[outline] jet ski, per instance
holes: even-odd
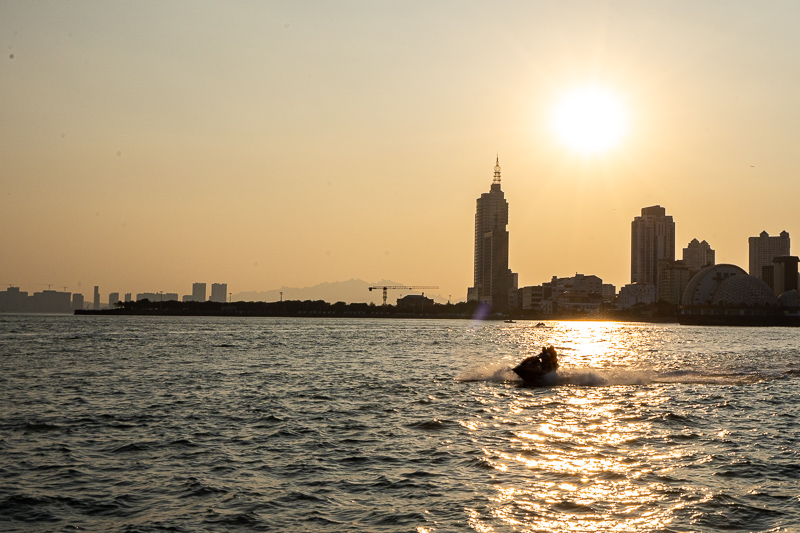
[[[556,371],[559,366],[557,353],[553,346],[543,348],[540,354],[528,357],[511,369],[514,372],[527,383],[541,383],[546,375]]]

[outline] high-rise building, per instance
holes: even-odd
[[[657,287],[658,299],[676,306],[680,304],[683,293],[689,282],[691,277],[695,273],[684,260],[680,260],[674,261],[662,260],[659,271],[659,277]]]
[[[640,284],[657,285],[659,278],[659,262],[663,260],[675,261],[675,225],[671,216],[666,215],[665,208],[658,205],[642,208],[641,216],[635,217],[632,223],[631,260],[631,282]]]
[[[683,249],[683,261],[688,268],[693,272],[697,272],[709,266],[715,265],[715,252],[705,240],[701,242],[695,238],[690,241],[687,247]]]
[[[109,298],[108,302],[109,308],[113,308],[120,300],[118,292],[114,292],[109,294]]]
[[[781,256],[790,256],[790,238],[788,232],[782,231],[778,237],[770,237],[766,231],[762,231],[758,237],[751,237],[748,239],[749,243],[749,274],[766,282],[771,286],[771,272],[773,265],[773,258]],[[766,266],[768,272],[763,272]]]
[[[468,289],[468,300],[489,303],[495,311],[502,311],[508,307],[510,290],[516,290],[516,277],[508,267],[509,245],[509,234],[506,227],[508,223],[508,204],[501,189],[501,176],[498,156],[494,170],[494,177],[488,193],[484,193],[478,198],[475,219],[474,282],[474,286]]]
[[[19,287],[9,286],[6,291],[0,292],[0,312],[26,312],[30,311],[30,306],[28,302],[29,296],[26,291],[20,291]]]
[[[72,296],[72,310],[84,309],[84,298],[83,294],[73,293]]]
[[[30,304],[32,312],[41,313],[70,313],[72,310],[71,293],[52,290],[45,290],[41,292],[37,292],[32,295]]]
[[[212,283],[211,288],[210,301],[215,302],[221,302],[223,303],[227,301],[227,283]]]
[[[206,287],[207,289],[206,283],[193,283],[192,290],[192,301],[198,302],[202,302],[206,301]]]
[[[774,293],[777,297],[787,291],[794,290],[798,290],[798,264],[800,260],[797,256],[778,256],[773,259],[773,280],[772,287]]]
[[[99,286],[94,286],[93,308],[95,310],[99,310],[100,308],[100,299]]]

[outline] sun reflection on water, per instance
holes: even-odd
[[[668,401],[663,390],[644,384],[621,383],[595,387],[557,386],[533,389],[487,383],[476,398],[484,407],[482,419],[462,422],[482,443],[483,462],[489,466],[495,492],[483,514],[475,509],[468,510],[470,528],[476,531],[494,531],[493,524],[524,531],[649,531],[666,527],[679,503],[665,503],[664,494],[672,490],[662,482],[662,474],[688,451],[671,450],[652,444],[660,438],[644,408]],[[516,328],[504,333],[516,335],[514,340],[519,349],[516,359],[538,352],[544,344],[553,344],[559,350],[563,370],[588,369],[641,368],[637,355],[642,349],[657,350],[647,341],[648,329],[601,322],[555,323],[551,328]]]

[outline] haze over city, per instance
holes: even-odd
[[[91,296],[93,285],[123,292],[188,291],[192,282],[225,282],[233,292],[260,291],[355,279],[439,286],[437,293],[462,300],[472,283],[475,201],[489,186],[498,154],[509,211],[509,265],[524,286],[579,272],[596,275],[619,287],[631,281],[631,221],[644,206],[662,205],[675,220],[678,251],[694,238],[709,241],[718,262],[747,266],[747,239],[762,232],[798,234],[798,169],[800,64],[795,60],[800,38],[794,27],[800,6],[791,2],[605,2],[474,2],[194,3],[10,2],[0,3],[0,159],[3,163],[0,193],[0,282],[38,291],[46,284]],[[569,133],[569,112],[584,117],[601,110],[597,143]]]

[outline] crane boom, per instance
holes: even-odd
[[[387,286],[373,286],[369,287],[369,291],[382,289],[383,293],[382,295],[383,299],[383,306],[387,306],[387,294],[389,289],[395,290],[396,289],[407,290],[430,289],[438,289],[438,286],[421,286],[399,285],[391,286],[385,285]]]

